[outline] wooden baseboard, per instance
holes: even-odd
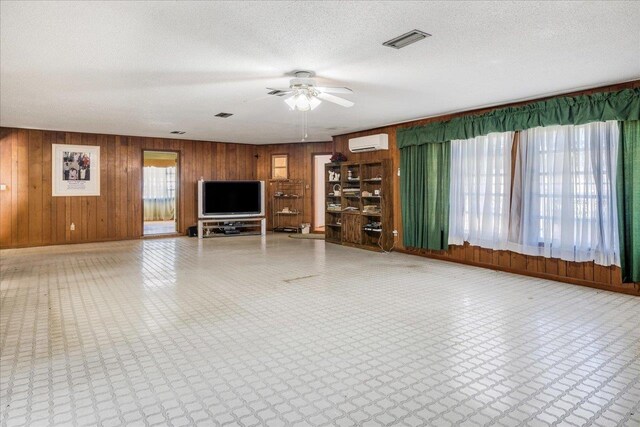
[[[123,241],[136,240],[148,238],[177,237],[184,236],[184,233],[175,233],[171,234],[148,236],[124,237],[120,237],[100,239],[93,240],[87,241],[73,241],[57,242],[41,244],[29,244],[6,246],[0,246],[0,250],[15,249],[19,249],[40,247],[57,246],[67,245],[84,244],[99,243],[119,241]]]
[[[603,290],[637,296],[640,296],[640,283],[625,283],[620,286],[613,286],[608,284],[591,281],[563,276],[558,276],[551,274],[518,270],[502,266],[454,258],[447,256],[440,256],[436,254],[426,254],[404,249],[395,249],[395,251],[406,254],[418,256],[426,258],[435,259],[484,268],[516,274],[573,284]]]

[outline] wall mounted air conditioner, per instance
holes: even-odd
[[[388,150],[388,134],[378,134],[361,137],[349,139],[349,150],[352,152],[360,152],[382,150]]]

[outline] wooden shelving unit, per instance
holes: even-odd
[[[296,232],[300,231],[303,218],[304,204],[304,180],[300,179],[290,179],[286,180],[272,180],[270,184],[273,187],[272,192],[271,215],[271,227],[273,231]]]
[[[374,250],[389,250],[393,245],[393,223],[391,163],[389,159],[375,162],[358,162],[330,163],[325,166],[326,180],[326,190],[325,241]]]

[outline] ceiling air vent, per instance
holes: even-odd
[[[397,37],[387,41],[383,43],[383,45],[397,49],[400,49],[418,41],[431,36],[430,34],[417,30],[413,30],[409,32]]]
[[[184,131],[175,130],[170,132],[172,134],[176,134],[181,135],[187,133]]]
[[[216,114],[215,117],[223,118],[227,118],[233,115],[232,113],[226,113],[223,112]]]

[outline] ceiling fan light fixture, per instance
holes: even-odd
[[[322,101],[316,97],[315,96],[311,96],[309,103],[310,103],[310,109],[313,110],[319,105],[320,105]]]
[[[284,100],[285,103],[289,106],[291,110],[295,110],[296,104],[296,94],[285,99]]]
[[[300,92],[284,100],[291,110],[305,111],[309,111],[315,109],[322,101],[309,93]]]
[[[296,94],[296,99],[295,106],[297,110],[302,111],[309,111],[311,108],[311,104],[308,95],[304,94],[298,94],[297,96]]]
[[[289,88],[273,89],[275,88],[267,88],[269,95],[280,96],[290,95],[283,99],[292,111],[298,111],[307,112],[315,109],[324,101],[339,105],[343,107],[352,107],[354,102],[331,94],[331,93],[350,94],[354,92],[350,89],[345,87],[328,87],[316,86],[315,81],[308,76],[312,73],[305,71],[296,72],[296,78],[290,80]]]

